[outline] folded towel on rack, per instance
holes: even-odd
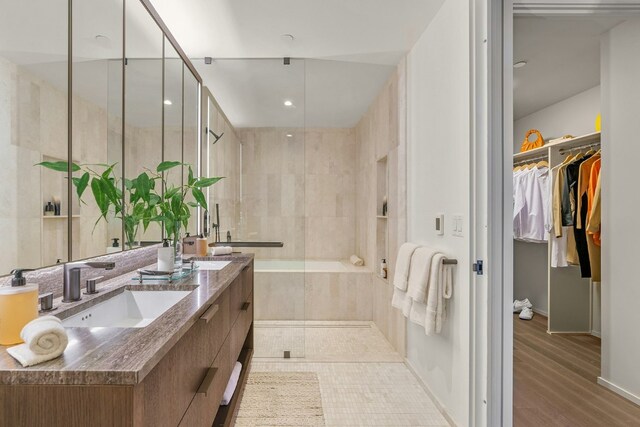
[[[212,247],[210,251],[212,256],[231,255],[234,249],[230,246],[215,246],[217,247]]]
[[[68,339],[67,334],[60,320],[54,316],[42,316],[28,323],[22,330],[20,336],[26,343],[8,348],[7,352],[25,367],[34,365],[54,359],[60,356],[64,351],[68,344]]]
[[[434,260],[444,258],[442,254],[432,249],[428,249],[430,251],[418,254],[420,256],[419,261],[416,261],[418,266],[416,270],[412,269],[410,277],[410,289],[412,290],[411,303],[405,305],[405,314],[412,322],[424,327],[427,313],[428,292],[433,287],[433,283],[437,280],[437,277]],[[417,282],[414,286],[414,272]]]
[[[416,249],[411,259],[411,265],[409,278],[409,282],[407,290],[407,296],[413,300],[422,303],[427,303],[427,295],[429,284],[431,267],[433,257],[440,253],[438,250],[427,247],[421,247]]]
[[[352,264],[355,266],[363,266],[364,264],[364,260],[356,255],[354,254],[355,255],[351,255],[350,260],[351,264]]]
[[[238,361],[237,361],[232,372],[231,376],[225,389],[221,403],[222,406],[228,406],[233,396],[237,386],[242,368],[242,364]]]
[[[439,254],[433,257],[431,269],[432,271],[427,301],[426,316],[424,324],[426,335],[440,334],[443,324],[446,319],[446,300],[450,299],[452,295],[452,290],[453,274],[451,265],[446,265],[442,262],[446,259],[443,255]]]
[[[406,292],[408,287],[408,283],[410,272],[411,259],[415,251],[419,246],[413,243],[406,242],[399,249],[396,261],[394,277],[393,283],[394,287],[402,291]]]

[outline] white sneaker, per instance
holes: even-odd
[[[532,308],[526,307],[524,307],[520,313],[519,316],[520,319],[525,320],[530,320],[532,319],[534,314]]]
[[[528,299],[528,298],[523,299],[525,300],[515,300],[513,304],[513,312],[515,313],[519,313],[525,308],[532,308],[532,305]]]

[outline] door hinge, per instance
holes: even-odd
[[[484,272],[483,267],[483,260],[477,260],[476,263],[473,264],[473,271],[478,275],[483,275]]]

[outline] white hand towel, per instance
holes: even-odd
[[[232,254],[233,250],[234,249],[230,246],[218,246],[211,248],[211,255],[214,256],[228,255]]]
[[[351,263],[355,266],[363,266],[364,264],[364,260],[354,254],[355,255],[351,255],[350,260]]]
[[[438,252],[434,249],[425,247],[419,247],[414,252],[411,259],[411,263],[407,293],[402,309],[403,315],[411,320],[411,318],[418,319],[424,319],[426,312],[427,293],[429,285],[429,278],[432,258]],[[417,323],[422,325],[424,320],[422,320]],[[414,312],[412,317],[412,311]]]
[[[59,319],[53,316],[43,316],[28,323],[21,332],[21,337],[25,343],[7,349],[7,352],[17,360],[25,367],[34,365],[57,358],[63,353],[68,344],[68,338],[66,332]]]
[[[431,270],[435,273],[431,275],[433,281],[430,286],[428,296],[426,312],[426,317],[424,325],[426,335],[440,334],[443,324],[446,319],[446,300],[451,298],[452,294],[452,267],[443,264],[444,256],[440,254],[433,257]]]
[[[439,253],[436,249],[425,247],[421,247],[415,250],[411,259],[411,263],[409,279],[409,283],[407,289],[407,296],[417,302],[426,303],[430,277],[430,273],[432,262],[432,258]]]
[[[225,406],[229,404],[232,398],[236,388],[242,368],[242,364],[237,361],[235,365],[228,383],[222,398],[221,405]]]
[[[412,243],[404,243],[399,249],[396,261],[393,285],[400,290],[406,292],[408,287],[408,282],[410,274],[410,268],[412,256],[414,252],[419,246]]]

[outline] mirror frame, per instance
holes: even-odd
[[[197,82],[197,90],[198,110],[201,104],[202,79],[195,67],[170,31],[167,26],[149,0],[127,0],[131,1],[139,1],[151,17],[163,34],[163,64],[164,62],[164,43],[168,40],[183,61],[183,69],[189,70]],[[68,158],[72,159],[73,149],[73,70],[73,0],[68,0],[68,90],[67,96],[68,112],[67,116],[68,138],[68,145],[67,150]],[[123,112],[121,120],[122,124],[122,156],[121,160],[123,175],[125,170],[125,128],[126,118],[125,105],[126,87],[125,83],[126,75],[125,70],[127,57],[126,52],[126,0],[122,4],[122,59],[121,63],[122,85],[121,107]],[[75,261],[83,258],[74,257],[73,230],[72,217],[67,218],[67,262]],[[73,174],[72,167],[72,162],[68,162],[67,179],[68,208],[70,213],[73,206],[73,196],[74,188],[71,178]],[[195,158],[199,160],[201,156],[201,112],[197,111],[197,133],[198,137]],[[121,224],[120,240],[122,251],[126,251],[124,224]],[[193,217],[197,221],[196,228],[200,233],[201,227],[201,210],[199,207]],[[194,167],[194,172],[198,178],[201,174],[200,160]],[[165,82],[163,78],[162,87],[163,95],[165,90]],[[184,95],[184,77],[181,89]],[[89,258],[104,254],[93,254]],[[35,268],[43,268],[48,266],[38,266]],[[162,131],[164,135],[164,122]],[[184,133],[184,122],[182,126]],[[123,187],[123,198],[125,192]]]

